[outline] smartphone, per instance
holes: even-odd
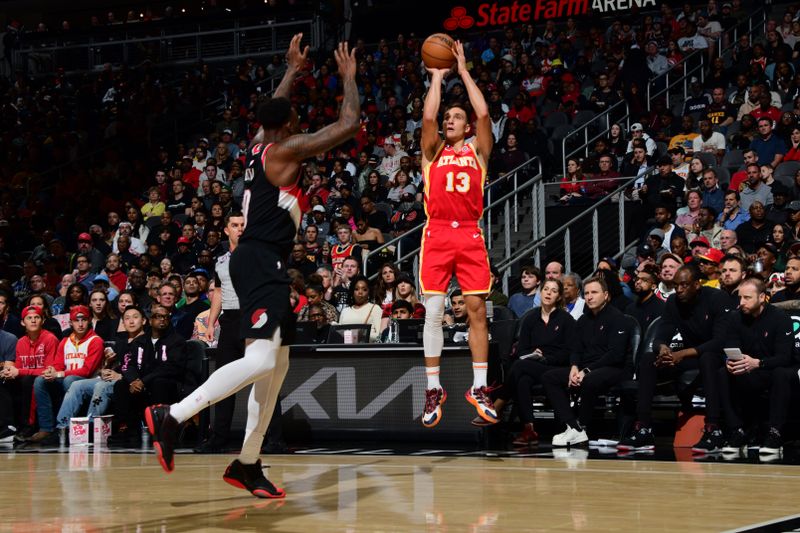
[[[743,359],[743,354],[739,348],[725,348],[724,351],[727,357],[727,359],[737,361]]]
[[[518,358],[522,360],[531,358],[535,360],[540,360],[544,359],[544,356],[539,352],[531,352],[533,353],[525,354],[523,355]]]

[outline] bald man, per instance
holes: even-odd
[[[564,274],[564,268],[561,263],[556,261],[552,261],[547,264],[545,270],[545,280],[556,279],[561,279]]]
[[[736,232],[733,230],[725,229],[721,231],[719,239],[720,245],[721,250],[726,254],[730,248],[736,245],[738,241]]]
[[[561,280],[565,272],[564,267],[560,262],[556,261],[551,261],[546,265],[545,272],[545,280]],[[540,292],[537,292],[534,298],[534,307],[541,306],[541,299]]]

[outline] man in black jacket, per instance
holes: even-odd
[[[720,410],[718,370],[724,365],[721,355],[726,323],[726,315],[729,309],[729,298],[717,289],[702,286],[700,274],[696,266],[686,265],[681,267],[675,275],[676,293],[668,297],[653,346],[655,351],[643,354],[638,366],[638,377],[637,422],[633,433],[619,442],[618,449],[625,451],[654,449],[654,438],[652,432],[652,400],[655,393],[656,383],[666,377],[676,377],[685,371],[699,368],[706,396],[706,427],[702,438],[692,449],[698,451],[709,452],[718,450],[725,442],[719,426],[721,415]]]
[[[128,432],[130,442],[138,437],[144,408],[149,405],[174,402],[179,399],[179,386],[185,373],[186,351],[186,341],[171,328],[169,310],[162,305],[156,304],[151,307],[150,325],[151,330],[149,335],[142,335],[132,342],[122,361],[122,378],[115,383],[113,401],[117,418],[120,422],[120,432]]]
[[[771,387],[775,370],[789,367],[793,361],[794,338],[792,321],[784,311],[767,303],[766,285],[759,278],[748,278],[742,282],[739,288],[739,310],[730,314],[728,333],[726,337],[726,347],[740,349],[741,358],[728,357],[725,367],[720,370],[720,393],[726,424],[729,430],[729,436],[723,448],[723,452],[737,453],[748,444],[748,436],[744,429],[745,410],[749,408],[750,421],[753,422],[753,407],[758,405],[759,395]],[[788,399],[772,393],[777,391],[771,391],[770,400],[771,405],[769,422],[770,428],[764,447],[759,452],[763,454],[779,453],[781,446],[780,430],[786,418],[775,420],[776,413],[779,417],[785,410],[782,405],[788,403]]]
[[[591,419],[598,395],[630,375],[626,357],[630,330],[624,315],[615,307],[609,304],[610,299],[606,282],[601,278],[592,278],[584,284],[584,296],[588,310],[576,323],[576,348],[570,356],[570,366],[547,371],[541,378],[548,398],[553,406],[556,418],[567,425],[566,431],[554,436],[552,442],[553,446],[570,446],[585,443],[588,439],[585,428]],[[580,408],[577,418],[570,406],[570,389],[576,390],[580,398]]]
[[[637,297],[637,301],[630,304],[626,308],[625,313],[635,318],[639,324],[643,337],[651,323],[663,313],[665,302],[655,296],[655,290],[659,282],[659,269],[655,264],[647,263],[640,266],[635,274],[634,291]]]
[[[645,204],[649,205],[648,213],[652,213],[657,205],[664,204],[671,207],[673,214],[677,206],[677,202],[682,197],[682,193],[685,183],[683,179],[673,172],[672,159],[669,155],[664,155],[657,161],[658,169],[658,173],[647,177],[641,192],[645,194],[643,200]]]
[[[744,222],[736,228],[737,240],[746,253],[751,254],[755,253],[759,245],[767,241],[771,235],[773,224],[768,223],[766,216],[766,211],[764,206],[760,201],[756,200],[749,207],[750,220]]]

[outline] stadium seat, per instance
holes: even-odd
[[[375,204],[377,210],[385,214],[388,220],[392,220],[391,219],[393,212],[392,206],[388,203],[384,202],[380,202]]]
[[[731,176],[729,170],[723,166],[715,168],[715,169],[721,188],[726,189],[730,183]]]
[[[724,154],[722,161],[721,166],[726,168],[730,170],[737,171],[741,169],[744,163],[743,152],[742,150],[729,150]]]
[[[590,110],[581,110],[573,117],[572,124],[577,127],[585,124],[591,121],[595,116],[595,112]]]
[[[493,320],[497,321],[510,320],[515,320],[515,317],[513,313],[508,307],[496,305],[497,306],[493,306]]]
[[[151,216],[144,222],[145,226],[152,230],[157,227],[161,224],[161,221],[160,217]]]
[[[554,111],[545,117],[543,124],[544,127],[551,133],[559,126],[569,125],[569,120],[568,116],[564,113],[559,111]]]
[[[778,165],[774,172],[774,178],[790,188],[793,188],[795,176],[800,168],[800,161],[785,161]]]
[[[497,342],[501,361],[506,362],[510,359],[516,339],[515,334],[518,328],[517,320],[512,318],[511,320],[493,320],[489,325],[489,331],[493,342]]]
[[[704,166],[711,168],[717,168],[717,159],[715,155],[707,152],[700,152],[695,154],[692,156],[699,159],[703,162]]]
[[[633,317],[629,315],[625,315],[628,325],[630,331],[630,335],[628,341],[628,352],[626,355],[629,364],[632,369],[634,368],[638,357],[638,352],[642,338],[642,333],[638,321]]]
[[[648,327],[643,336],[638,344],[637,349],[634,353],[632,362],[634,373],[631,379],[623,381],[619,386],[620,408],[618,414],[618,421],[619,435],[623,436],[629,433],[635,421],[636,416],[636,412],[635,408],[637,399],[638,385],[637,377],[638,371],[638,364],[643,354],[653,350],[653,345],[661,317],[657,317]]]
[[[662,317],[658,317],[651,322],[640,341],[638,348],[634,356],[633,363],[634,370],[636,373],[638,362],[642,354],[653,350],[653,344],[655,341],[655,337],[657,333],[657,325]]]

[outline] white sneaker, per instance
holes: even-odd
[[[6,444],[14,442],[14,437],[16,433],[16,428],[12,426],[8,426],[0,431],[0,444]]]
[[[553,436],[552,443],[553,446],[564,447],[572,446],[588,442],[588,437],[585,430],[577,430],[567,425],[567,429],[561,433]]]

